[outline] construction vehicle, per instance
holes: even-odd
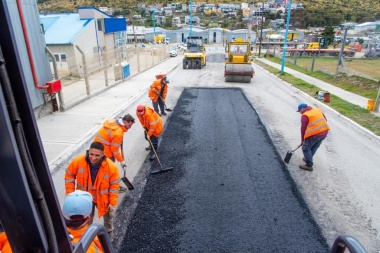
[[[252,78],[256,74],[252,66],[251,53],[251,48],[249,42],[244,42],[241,38],[237,38],[236,41],[232,41],[227,44],[227,50],[224,74],[226,82],[239,82],[250,83]]]
[[[183,65],[183,69],[200,69],[204,66],[206,66],[206,54],[204,46],[202,37],[198,37],[192,36],[191,37],[187,37],[187,49],[184,53]]]

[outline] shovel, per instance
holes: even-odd
[[[288,164],[292,156],[293,152],[295,152],[298,148],[302,146],[302,142],[297,148],[291,151],[288,151],[284,159],[284,161],[287,165]]]
[[[167,108],[166,103],[164,103],[165,111],[170,111],[170,112],[174,110]],[[161,96],[160,97],[160,98],[163,103],[163,100]]]
[[[133,190],[134,188],[134,187],[131,182],[130,182],[126,176],[126,166],[121,167],[123,168],[123,177],[121,179],[127,187],[129,190]],[[121,153],[124,161],[123,143],[123,141],[121,144]]]
[[[155,155],[160,166],[160,169],[156,169],[151,171],[150,174],[154,174],[167,171],[173,169],[173,167],[169,167],[163,168],[163,167],[156,152],[155,148],[154,148],[152,143],[150,139],[148,138],[147,138],[151,146],[153,151],[154,151]]]

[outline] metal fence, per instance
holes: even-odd
[[[139,46],[131,45],[115,48],[114,50],[91,53],[85,53],[79,47],[75,48],[81,53],[81,58],[76,57],[66,58],[64,63],[54,63],[57,65],[55,69],[56,73],[52,73],[60,79],[62,84],[62,90],[60,96],[60,106],[61,110],[65,110],[77,104],[91,96],[103,91],[121,82],[130,76],[158,64],[169,57],[169,46],[164,44],[150,45],[148,44],[143,47]]]

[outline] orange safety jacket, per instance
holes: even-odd
[[[66,228],[69,233],[73,238],[72,237],[72,242],[73,244],[78,243],[82,236],[86,231],[88,227],[88,225],[86,225],[76,230],[66,227]],[[95,237],[90,245],[87,250],[86,253],[103,253],[104,251],[101,246],[101,244],[98,238],[99,237]]]
[[[145,112],[143,115],[139,115],[136,109],[136,114],[141,124],[147,131],[147,136],[152,136],[159,137],[161,134],[163,130],[162,125],[162,120],[161,118],[152,108],[145,106]]]
[[[89,192],[92,195],[93,201],[97,205],[98,211],[98,216],[100,217],[107,213],[109,205],[115,206],[117,205],[120,183],[120,176],[116,164],[106,157],[101,164],[95,180],[94,185],[92,184],[90,168],[86,154],[77,157],[70,163],[65,172],[65,181],[66,195],[76,190],[76,189]]]
[[[163,79],[158,79],[154,81],[150,87],[148,94],[149,98],[154,102],[158,102],[157,101],[160,96],[159,94],[161,94],[162,99],[166,99],[168,89],[168,85],[164,83],[163,90],[160,89],[162,89],[162,85],[161,80]]]
[[[6,232],[0,232],[0,252],[5,253],[11,253],[13,252],[10,244],[5,233]]]
[[[317,108],[312,109],[304,112],[303,115],[307,116],[309,120],[309,122],[306,129],[304,137],[304,140],[309,137],[325,131],[330,130],[330,129],[325,118],[321,109]]]
[[[122,162],[124,160],[120,150],[124,136],[124,133],[128,131],[124,126],[118,124],[115,119],[111,119],[104,122],[102,127],[95,136],[93,141],[99,142],[104,145],[104,155],[109,158],[115,157],[118,162]]]

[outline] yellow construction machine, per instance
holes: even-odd
[[[226,82],[239,82],[250,83],[252,78],[256,74],[252,66],[251,53],[251,48],[249,42],[244,42],[241,38],[237,38],[236,41],[232,41],[228,43],[226,49],[227,53],[226,56],[225,69],[224,74]]]
[[[206,66],[206,54],[205,49],[203,43],[202,37],[196,37],[192,36],[187,38],[187,49],[184,53],[183,65],[183,69],[200,69],[204,66]]]

